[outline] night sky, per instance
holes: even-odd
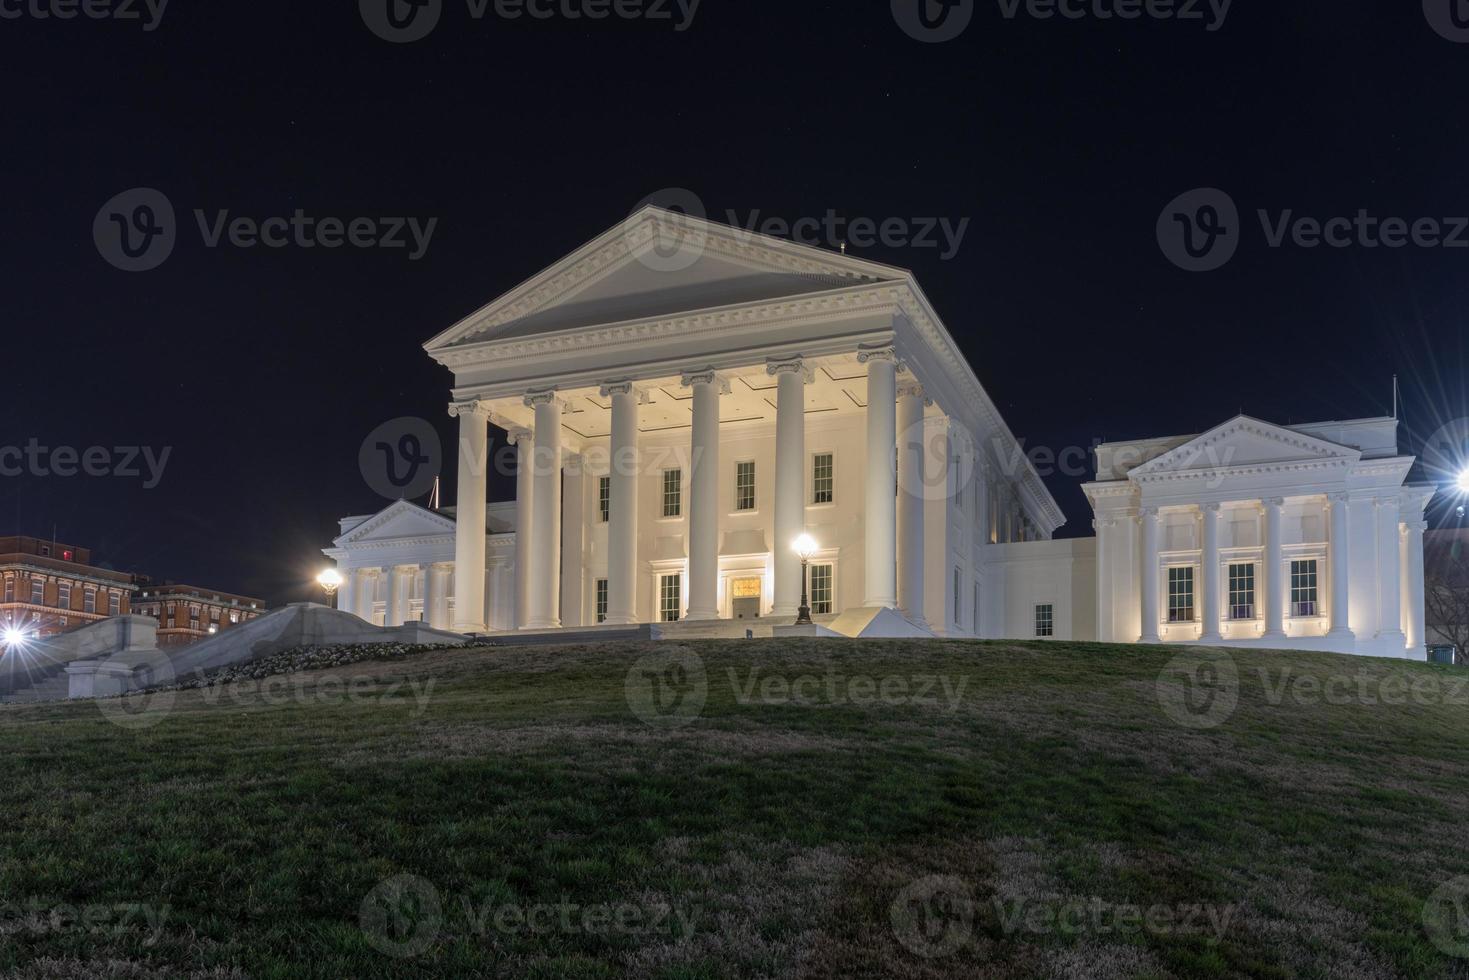
[[[448,374],[421,351],[422,342],[617,222],[648,195],[674,186],[694,190],[711,217],[969,219],[959,250],[872,245],[853,254],[912,269],[1015,432],[1031,447],[1090,446],[1094,441],[1201,431],[1242,411],[1281,423],[1388,414],[1394,373],[1402,378],[1405,447],[1463,414],[1469,248],[1268,247],[1256,210],[1313,217],[1450,218],[1469,215],[1468,45],[1441,38],[1416,0],[1234,4],[1217,31],[1205,21],[1038,18],[983,1],[958,39],[929,45],[909,38],[885,1],[703,0],[685,31],[669,20],[473,19],[464,0],[447,0],[437,29],[417,43],[390,44],[369,31],[355,2],[171,2],[152,31],[145,20],[36,18],[36,0],[0,0],[5,225],[3,231],[4,418],[0,446],[172,448],[159,485],[123,476],[0,476],[0,533],[57,534],[115,567],[284,602],[308,597],[339,517],[384,506],[358,473],[357,450],[370,429],[397,416],[426,417],[452,446]],[[205,246],[193,211],[209,215],[438,219],[426,255],[412,262],[406,249]],[[1215,272],[1186,273],[1163,256],[1154,229],[1169,200],[1199,186],[1226,190],[1240,210],[1238,254]],[[139,186],[162,190],[177,211],[177,246],[153,272],[123,273],[102,259],[92,223],[109,198]],[[1079,476],[1056,474],[1047,481],[1070,520],[1061,534],[1091,533]]]

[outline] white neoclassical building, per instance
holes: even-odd
[[[815,540],[807,581],[813,618],[846,635],[920,635],[1260,644],[1404,656],[1423,653],[1422,513],[1432,489],[1402,485],[1413,459],[1398,456],[1394,419],[1282,428],[1242,417],[1204,435],[1105,445],[1097,449],[1097,479],[1085,488],[1096,512],[1097,538],[1052,541],[1063,515],[910,272],[649,207],[429,341],[426,351],[455,374],[450,412],[459,419],[458,500],[439,512],[401,501],[375,515],[345,519],[329,554],[344,575],[339,605],[387,626],[414,619],[466,632],[607,628],[644,624],[735,634],[795,618],[802,591],[802,566],[793,544],[804,534]],[[515,448],[516,500],[489,504],[490,424],[506,430]]]

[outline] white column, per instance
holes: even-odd
[[[560,455],[561,403],[550,391],[529,394],[524,402],[535,409],[535,433],[532,518],[528,619],[524,628],[543,629],[560,627],[558,570],[561,532],[561,464]]]
[[[488,427],[489,409],[479,401],[451,405],[450,414],[459,418],[460,428],[456,520],[455,575],[456,608],[454,630],[461,632],[483,632],[486,626],[483,600],[486,550],[486,517],[488,458]]]
[[[1203,599],[1202,605],[1203,619],[1202,641],[1214,643],[1222,642],[1220,627],[1220,609],[1221,603],[1219,539],[1220,503],[1206,503],[1201,507],[1203,523],[1203,564],[1202,577]]]
[[[1329,496],[1330,518],[1331,624],[1328,636],[1350,641],[1354,639],[1354,634],[1350,626],[1349,496],[1345,492]]]
[[[601,397],[611,398],[611,413],[608,536],[608,598],[605,622],[610,625],[627,625],[636,623],[637,524],[637,490],[639,475],[638,423],[639,394],[630,382],[624,381],[602,386]]]
[[[401,566],[391,566],[388,570],[388,589],[387,606],[384,625],[390,627],[400,626],[404,624],[405,611],[407,607],[407,595],[408,585],[405,573],[412,569]]]
[[[516,531],[515,554],[515,614],[512,628],[522,628],[530,621],[530,584],[532,544],[532,523],[534,488],[534,436],[528,429],[511,429],[509,433],[511,441],[517,448]]]
[[[796,615],[801,592],[801,561],[792,546],[804,531],[805,517],[804,388],[809,379],[809,370],[800,358],[770,361],[767,370],[770,375],[777,377],[777,417],[773,555],[774,571],[774,603],[772,615],[782,617]]]
[[[892,345],[859,350],[858,361],[868,366],[868,385],[866,415],[865,581],[864,607],[897,607],[897,502],[895,494],[896,400],[896,353]]]
[[[1282,530],[1282,518],[1283,498],[1271,498],[1262,501],[1266,523],[1263,584],[1265,603],[1265,639],[1284,639],[1284,607],[1287,583],[1283,563]]]
[[[1378,563],[1380,613],[1378,639],[1382,641],[1390,655],[1401,656],[1406,649],[1407,637],[1402,626],[1400,535],[1400,507],[1397,498],[1381,498],[1375,501],[1378,542]]]
[[[898,606],[909,621],[920,628],[928,629],[923,610],[924,588],[924,504],[926,497],[925,468],[925,394],[920,384],[908,383],[899,388],[897,394],[898,480],[901,490],[898,496],[897,535],[899,551]]]
[[[718,536],[720,396],[728,392],[728,382],[711,370],[683,375],[682,384],[692,388],[692,416],[688,566],[689,593],[687,619],[692,620],[713,620],[718,618]]]
[[[1427,660],[1424,564],[1424,535],[1428,524],[1423,521],[1414,521],[1404,525],[1407,592],[1407,607],[1404,618],[1407,626],[1407,648],[1409,657]]]
[[[1141,509],[1142,543],[1141,593],[1142,616],[1141,641],[1145,643],[1161,643],[1159,601],[1159,556],[1158,535],[1159,517],[1157,509],[1149,507]]]
[[[374,568],[358,568],[352,573],[356,581],[353,595],[355,604],[352,610],[358,617],[369,623],[373,621],[377,576],[378,570]]]
[[[337,609],[341,611],[352,612],[355,608],[355,594],[356,575],[355,570],[339,567],[338,572],[342,580],[337,593],[335,605]]]

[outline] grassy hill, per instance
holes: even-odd
[[[1469,671],[1335,656],[1070,644],[759,641],[440,652],[204,691],[181,691],[129,706],[76,704],[0,709],[7,775],[0,784],[0,972],[7,976],[377,977],[431,975],[557,977],[1469,977]]]

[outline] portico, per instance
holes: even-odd
[[[455,629],[475,632],[489,625],[477,571],[484,562],[486,466],[493,425],[517,445],[514,627],[533,630],[795,616],[803,583],[794,541],[807,532],[820,544],[808,585],[815,615],[830,617],[852,610],[892,610],[915,635],[978,635],[981,572],[977,549],[1002,534],[1049,536],[1061,515],[909,272],[649,207],[425,345],[431,356],[454,371],[460,454],[455,543]],[[990,498],[1011,502],[1015,520],[991,523]],[[1020,460],[1007,472],[1000,459]]]

